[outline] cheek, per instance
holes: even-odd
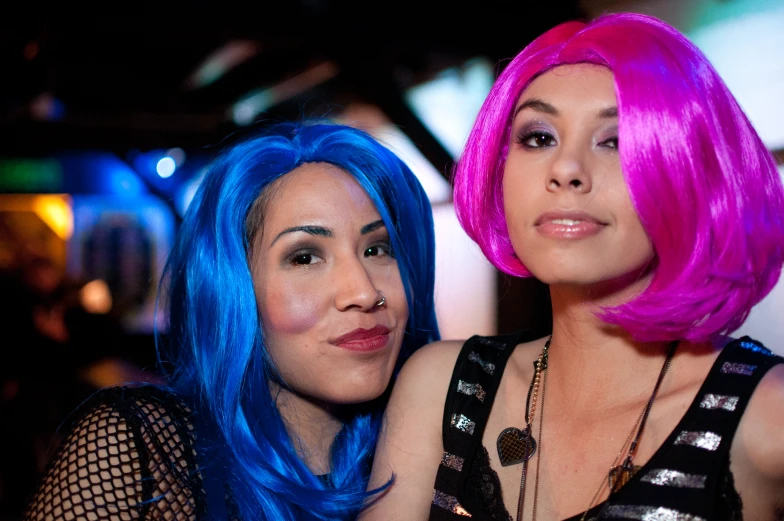
[[[516,174],[512,172],[505,172],[502,183],[503,203],[504,216],[510,229],[524,226],[525,221],[530,220],[530,216],[525,211],[530,209],[530,204],[527,203],[526,198],[531,192],[531,187],[522,182],[522,176]]]
[[[267,334],[285,333],[290,334],[302,333],[308,331],[317,324],[319,316],[319,304],[312,294],[306,291],[299,291],[289,288],[269,291],[261,298],[260,306],[262,323]]]
[[[408,304],[405,293],[401,285],[400,291],[396,297],[397,301],[394,312],[397,320],[400,325],[401,330],[405,330],[406,325],[409,317],[409,311]]]

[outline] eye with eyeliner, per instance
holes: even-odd
[[[284,257],[283,264],[286,266],[296,267],[303,266],[308,266],[316,264],[320,261],[323,261],[319,250],[311,247],[300,247]]]
[[[388,257],[394,259],[394,253],[392,250],[390,238],[386,228],[380,228],[377,232],[367,238],[368,240],[367,245],[363,251],[363,256],[367,258],[374,257]]]
[[[516,142],[526,148],[533,149],[543,148],[555,145],[555,137],[553,132],[545,128],[542,128],[540,124],[533,124],[531,125],[525,125],[516,135]]]
[[[604,140],[599,143],[600,146],[614,150],[618,151],[618,136],[610,138]]]
[[[364,257],[389,257],[394,259],[394,255],[389,241],[378,241],[366,247],[363,253]]]

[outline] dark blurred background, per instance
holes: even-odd
[[[549,311],[546,290],[535,281],[514,280],[495,272],[459,234],[451,208],[448,179],[454,159],[494,78],[520,49],[545,30],[567,19],[588,19],[607,11],[631,10],[655,14],[711,44],[706,28],[760,14],[780,13],[779,3],[719,0],[671,1],[486,1],[468,4],[403,0],[387,3],[298,0],[276,3],[199,2],[113,5],[101,10],[34,2],[6,9],[0,25],[0,322],[0,521],[17,519],[27,495],[59,440],[56,429],[77,404],[96,389],[129,381],[159,381],[153,336],[156,287],[171,243],[206,165],[220,141],[232,133],[278,121],[318,116],[366,128],[388,142],[420,175],[436,211],[439,250],[458,255],[440,257],[437,292],[444,337],[459,338],[470,332],[488,334],[529,326],[546,330]],[[780,117],[770,133],[771,149],[781,157]],[[458,298],[450,292],[453,278],[476,293]],[[784,85],[784,72],[774,78],[765,85]]]

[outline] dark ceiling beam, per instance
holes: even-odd
[[[157,12],[154,18],[140,10],[110,16],[81,13],[69,6],[45,11],[45,15],[17,18],[15,35],[45,34],[46,39],[34,61],[16,63],[0,91],[4,90],[0,118],[0,153],[32,155],[65,148],[157,148],[163,146],[204,146],[237,129],[224,112],[245,91],[278,83],[291,72],[305,68],[313,60],[336,59],[342,71],[338,87],[380,107],[398,127],[410,137],[430,162],[446,177],[454,159],[405,103],[404,91],[411,81],[420,81],[440,67],[483,54],[500,67],[535,35],[564,19],[579,16],[573,0],[542,4],[496,0],[469,11],[452,3],[433,1],[424,17],[421,2],[399,0],[382,19],[367,24],[358,20],[367,15],[367,3],[355,1],[294,0],[272,8],[262,5],[249,12],[246,6],[234,8],[224,2],[219,9],[196,0],[184,11]],[[208,87],[196,92],[183,92],[181,84],[199,62],[219,45],[233,38],[248,38],[258,43],[260,54]],[[60,122],[27,120],[18,115],[44,88],[65,104],[65,116]],[[313,100],[330,102],[332,91],[320,88],[300,97],[309,105]],[[15,38],[7,41],[19,56],[26,39]],[[407,72],[408,85],[398,72]],[[0,26],[11,26],[7,18]],[[483,36],[491,28],[493,37]]]
[[[69,150],[105,150],[123,155],[130,149],[149,150],[174,147],[179,147],[188,150],[199,149],[216,142],[236,128],[227,121],[224,125],[220,125],[208,130],[180,128],[170,129],[162,127],[141,129],[120,124],[108,127],[94,126],[81,126],[58,122],[21,122],[10,125],[0,125],[0,156],[9,157],[45,157]]]
[[[428,161],[449,181],[453,162],[453,157],[431,131],[422,122],[405,101],[404,94],[394,77],[393,72],[384,67],[374,66],[363,60],[339,60],[341,71],[336,81],[341,90],[352,93],[361,101],[375,105],[391,120],[394,125],[407,135]]]

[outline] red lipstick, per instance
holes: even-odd
[[[366,329],[358,328],[335,339],[330,341],[330,343],[349,350],[366,352],[380,349],[386,346],[389,340],[390,329],[380,324],[370,329]]]
[[[603,222],[587,213],[580,211],[552,211],[544,213],[537,218],[534,225],[538,232],[544,236],[556,239],[560,239],[573,240],[586,238],[597,234],[602,230],[607,223]]]

